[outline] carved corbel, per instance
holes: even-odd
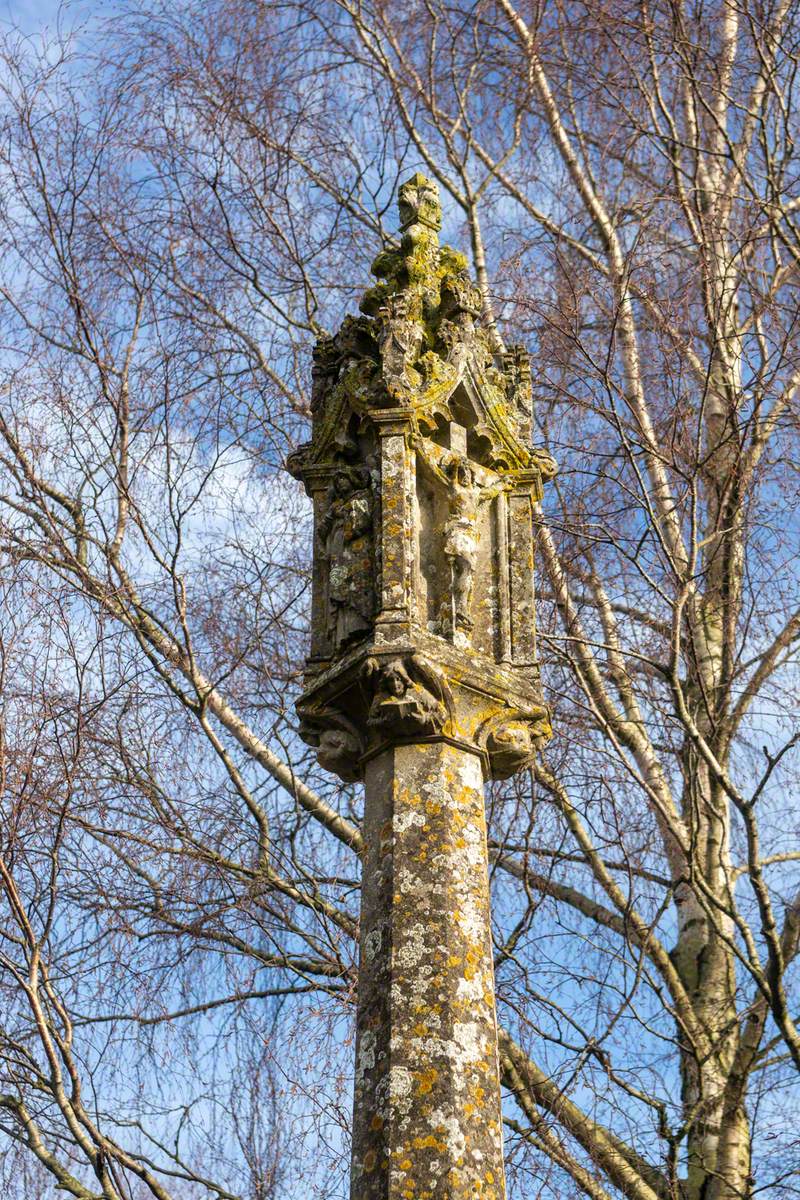
[[[552,736],[551,715],[548,706],[542,705],[524,709],[507,709],[489,719],[479,730],[478,743],[488,756],[491,778],[503,780],[532,765],[537,754]]]
[[[415,653],[383,661],[368,659],[364,667],[364,679],[371,697],[367,718],[367,727],[382,739],[425,737],[441,734],[452,721],[454,704],[451,691],[443,674]]]
[[[360,761],[365,749],[364,740],[357,726],[338,710],[330,707],[316,708],[305,707],[297,709],[300,720],[300,736],[305,743],[315,748],[320,766],[335,774],[345,782],[354,782],[362,778],[363,773]]]

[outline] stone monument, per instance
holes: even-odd
[[[346,781],[364,780],[365,812],[351,1198],[355,1200],[501,1200],[505,1193],[483,780],[507,778],[530,765],[538,747],[550,736],[550,713],[540,694],[534,622],[534,503],[557,468],[550,455],[531,449],[531,380],[526,352],[515,346],[498,360],[481,325],[481,297],[462,254],[439,244],[441,212],[436,184],[417,173],[399,188],[400,246],[380,253],[371,268],[378,281],[363,295],[360,317],[347,317],[336,337],[320,339],[313,353],[312,436],[288,461],[313,500],[315,540],[310,651],[299,709],[301,736],[317,750],[320,764]]]

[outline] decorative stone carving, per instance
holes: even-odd
[[[453,273],[444,275],[440,288],[441,299],[436,337],[439,347],[443,350],[448,361],[454,365],[460,379],[464,376],[470,364],[480,363],[483,368],[489,366],[493,360],[489,339],[478,324],[482,308],[482,298],[480,290],[471,280],[466,270],[458,270]]]
[[[442,217],[438,188],[435,182],[419,172],[400,185],[398,196],[398,207],[401,229],[406,230],[419,224],[437,233],[441,229]],[[435,244],[438,250],[438,238]]]
[[[410,300],[409,314],[415,319],[422,320],[438,306],[439,292],[437,273],[440,256],[438,233],[441,227],[441,209],[436,183],[417,173],[404,183],[399,189],[399,209],[402,235],[399,249],[383,250],[372,263],[372,272],[381,281],[365,293],[360,306],[363,313],[374,316],[384,307],[387,297],[398,292],[404,292]],[[467,266],[463,256],[459,256],[460,266]]]
[[[449,591],[441,606],[441,628],[462,645],[468,644],[466,636],[474,628],[470,609],[479,549],[479,509],[504,490],[505,482],[497,478],[491,481],[486,471],[479,472],[466,456],[440,450],[421,439],[415,443],[417,452],[437,479],[445,486],[447,498],[447,515],[444,522],[442,551],[449,565]],[[463,635],[460,639],[454,636],[459,633]]]
[[[538,686],[533,611],[533,506],[556,467],[549,455],[528,446],[531,387],[527,353],[517,346],[497,356],[482,321],[482,296],[469,274],[464,256],[438,242],[442,219],[436,184],[417,174],[400,187],[400,242],[379,253],[372,267],[378,282],[364,295],[361,317],[347,316],[336,336],[321,338],[314,352],[312,441],[291,455],[288,465],[314,497],[317,550],[313,592],[314,654],[307,681],[313,691],[320,673],[348,669],[355,652],[384,661],[395,646],[403,661],[409,652],[423,651],[428,662],[440,662],[445,642],[469,654],[478,674],[502,663],[514,668],[519,703],[531,704]],[[366,721],[367,713],[353,711],[354,722]]]
[[[420,374],[413,365],[418,359],[424,336],[423,329],[419,322],[411,318],[409,298],[405,293],[388,296],[379,314],[382,322],[379,342],[384,377],[391,396],[400,396],[420,380]]]
[[[499,780],[508,778],[532,765],[537,753],[552,734],[549,711],[545,705],[535,710],[508,712],[493,719],[484,733],[486,751],[489,757],[492,777]]]
[[[475,571],[478,559],[478,543],[477,526],[479,506],[491,499],[502,490],[502,483],[492,488],[479,483],[474,469],[467,459],[454,457],[447,464],[446,471],[449,487],[449,515],[444,528],[444,553],[450,565],[451,583],[451,629],[470,632],[473,627],[470,609]]]
[[[554,478],[558,472],[558,467],[554,458],[547,452],[540,448],[534,448],[531,454],[531,464],[538,473],[541,482],[547,482]]]
[[[395,738],[426,737],[441,733],[452,711],[452,696],[443,676],[420,656],[411,654],[404,659],[399,657],[383,663],[369,658],[365,665],[365,676],[375,690],[367,718],[367,726],[384,738],[388,736]]]
[[[531,394],[532,390],[530,361],[528,353],[524,346],[512,345],[502,356],[503,368],[507,383],[506,388],[509,401],[521,415],[527,417],[529,426],[531,414]]]
[[[473,323],[477,321],[480,315],[482,307],[482,299],[480,290],[470,278],[466,271],[459,271],[445,277],[442,282],[441,293],[441,311],[443,316],[451,319],[457,315],[462,314],[472,319]]]
[[[324,336],[319,338],[312,351],[312,373],[311,410],[312,414],[319,411],[327,395],[336,379],[341,360],[341,353],[337,345],[336,338]]]
[[[341,649],[371,630],[374,614],[374,581],[373,500],[369,470],[365,467],[345,467],[335,472],[328,496],[328,509],[320,523],[318,531],[322,554],[328,565],[328,598],[332,640],[335,648]]]
[[[364,738],[355,725],[340,711],[330,708],[312,709],[299,709],[301,720],[300,733],[306,743],[316,748],[318,763],[325,769],[335,774],[346,782],[354,782],[362,777],[361,758],[364,752]]]

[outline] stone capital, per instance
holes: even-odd
[[[412,641],[368,642],[326,671],[319,673],[299,704],[302,736],[318,748],[321,763],[346,781],[363,778],[365,762],[393,745],[444,740],[479,756],[485,778],[504,779],[532,764],[536,753],[551,735],[551,714],[537,690],[538,677],[498,663],[490,670],[484,663],[451,647],[445,650],[437,637],[420,633]]]

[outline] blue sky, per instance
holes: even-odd
[[[84,0],[47,0],[0,0],[0,19],[3,24],[15,26],[25,34],[35,33],[45,25],[54,26],[58,17],[59,9],[63,9],[68,22],[73,20],[78,10],[86,11],[89,6]]]

